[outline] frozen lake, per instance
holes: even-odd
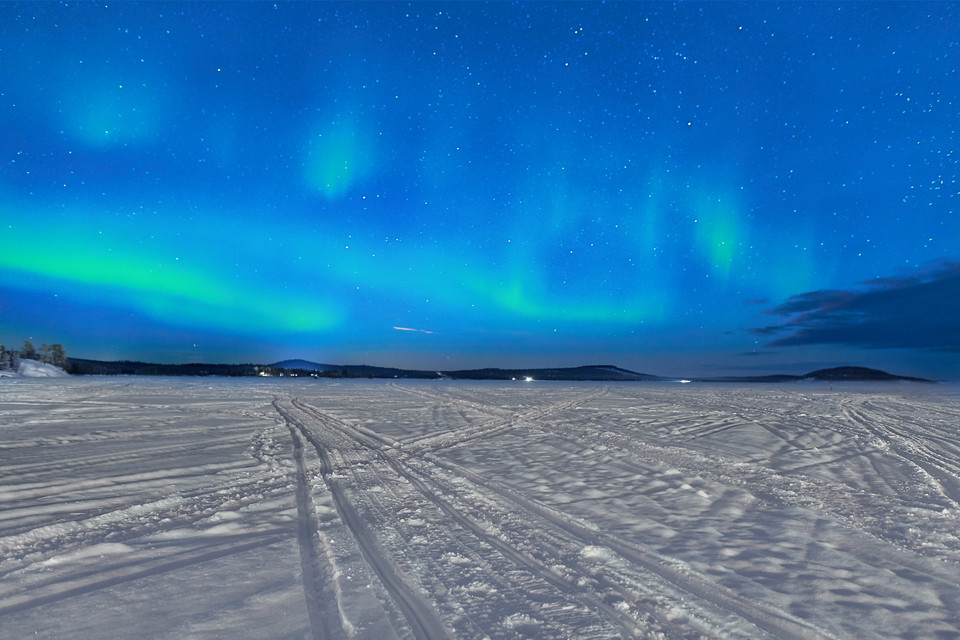
[[[701,638],[960,638],[960,400],[953,386],[904,384],[717,385],[188,379],[107,378],[0,379],[0,634],[5,638]]]

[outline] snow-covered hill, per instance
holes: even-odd
[[[0,377],[29,377],[33,378],[46,377],[61,377],[68,376],[67,372],[60,368],[53,365],[35,360],[27,359],[22,359],[18,371],[0,371]]]

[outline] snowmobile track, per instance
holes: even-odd
[[[335,466],[327,450],[327,446],[318,438],[314,428],[297,417],[290,409],[302,411],[302,406],[293,400],[287,408],[278,400],[273,403],[281,416],[313,446],[321,462],[320,472],[333,499],[342,522],[349,529],[367,562],[404,616],[415,637],[423,640],[449,637],[449,633],[432,606],[403,579],[389,557],[381,553],[374,535],[367,530],[366,524],[356,511],[340,484],[331,476]],[[326,592],[327,588],[313,585],[310,591],[319,594],[319,588]]]
[[[601,546],[611,549],[643,573],[648,572],[685,593],[689,599],[732,612],[778,638],[804,639],[831,637],[821,629],[700,579],[694,574],[684,571],[652,552],[579,523],[567,515],[547,507],[500,484],[453,463],[444,462],[433,452],[420,456],[403,447],[402,453],[389,449],[342,421],[324,413],[296,398],[294,404],[319,422],[331,427],[378,455],[418,489],[420,493],[466,530],[498,550],[516,564],[597,611],[619,628],[624,638],[640,634],[638,621],[591,594],[577,591],[569,581],[550,569],[547,562],[519,551],[544,533],[535,529],[525,534],[526,542],[503,541],[503,534],[493,535],[477,522],[472,512],[465,511],[443,496],[456,495],[461,502],[470,496],[441,478],[437,468],[443,468],[468,481],[489,496],[494,495],[508,502],[510,510],[527,514],[520,521],[539,523],[537,527],[563,531],[580,548],[590,545]],[[695,633],[689,628],[684,628],[664,617],[654,607],[644,606],[645,613],[673,638]],[[567,402],[535,410],[534,415],[539,418],[580,404],[599,395],[595,392]],[[565,560],[570,570],[598,579],[596,572],[572,562],[568,556]],[[608,588],[613,587],[608,578],[600,576]],[[621,596],[628,601],[630,597],[621,590]],[[513,530],[508,533],[514,536],[521,532]],[[561,558],[554,558],[554,563],[561,564]]]

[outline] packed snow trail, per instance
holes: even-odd
[[[374,537],[347,497],[338,479],[331,477],[339,469],[328,454],[328,448],[334,448],[342,444],[336,440],[335,434],[318,432],[316,424],[304,420],[300,408],[294,403],[286,404],[277,399],[273,405],[289,424],[303,435],[313,446],[321,462],[320,472],[334,501],[341,520],[351,533],[371,568],[391,595],[393,601],[403,613],[415,637],[419,639],[442,638],[449,634],[435,611],[400,575],[390,557],[381,553]],[[321,588],[313,587],[310,591],[318,606],[322,605],[324,592],[335,591],[324,584]]]
[[[353,439],[362,446],[378,453],[379,457],[401,478],[413,486],[423,498],[432,503],[452,521],[446,526],[459,525],[464,534],[470,534],[476,538],[475,548],[481,544],[490,547],[499,558],[487,559],[488,563],[505,558],[517,566],[511,571],[526,570],[532,574],[531,578],[538,578],[563,591],[569,589],[568,581],[559,576],[542,560],[526,556],[518,547],[502,540],[502,535],[495,535],[473,515],[488,505],[480,505],[466,511],[459,509],[449,500],[441,496],[457,494],[458,488],[444,482],[430,473],[415,473],[403,460],[406,456],[382,447],[382,443],[365,435],[346,424],[320,412],[315,408],[297,401],[293,403],[314,418],[314,425],[321,425]],[[622,635],[634,635],[635,623],[620,612],[587,592],[577,597],[623,626]],[[455,584],[459,580],[460,562],[453,562],[454,566],[448,570],[450,576],[438,576],[439,580],[447,579]],[[434,519],[430,521],[434,527],[440,526],[441,520]],[[504,513],[499,516],[501,520],[508,516]],[[472,497],[468,494],[460,499]]]
[[[775,386],[555,383],[69,378],[0,381],[0,629],[9,637],[90,638],[104,637],[361,638],[835,638],[960,637],[960,394],[947,385],[795,384]]]
[[[335,586],[335,570],[327,551],[328,544],[319,528],[319,515],[315,505],[308,473],[308,464],[304,455],[304,441],[296,426],[288,423],[294,444],[294,457],[297,467],[297,485],[298,535],[306,605],[314,640],[339,640],[347,637],[339,607],[339,594]]]

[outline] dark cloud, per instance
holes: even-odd
[[[863,282],[864,290],[825,290],[799,294],[764,312],[782,319],[780,323],[750,330],[759,336],[779,336],[767,346],[789,346],[819,344],[839,344],[857,347],[924,349],[949,352],[960,351],[960,262],[942,262],[909,276],[884,278]]]

